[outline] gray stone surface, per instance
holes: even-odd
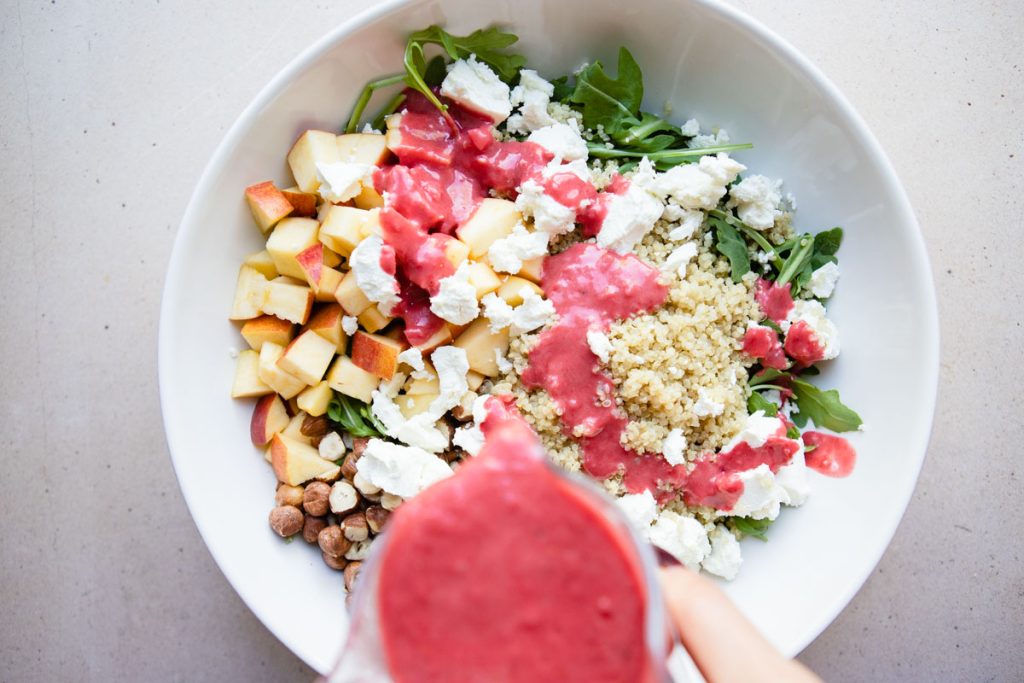
[[[196,178],[228,126],[264,83],[301,49],[362,6],[363,2],[50,2],[11,1],[0,4],[0,196],[7,215],[0,230],[0,387],[0,461],[3,465],[0,650],[0,680],[309,681],[314,675],[270,635],[243,605],[212,562],[188,515],[167,458],[158,405],[155,349],[159,296],[173,236]],[[1020,36],[1024,5],[1008,0],[979,3],[942,2],[850,3],[833,0],[738,0],[734,3],[769,24],[818,64],[854,102],[887,149],[916,207],[932,259],[942,322],[942,373],[935,433],[917,492],[893,544],[866,586],[830,628],[801,655],[803,660],[831,681],[1020,680],[1024,673],[1024,572],[1021,568],[1021,369],[1021,240],[1024,236],[1024,78]]]

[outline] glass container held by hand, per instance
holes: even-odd
[[[482,430],[487,440],[480,454],[462,465],[456,475],[435,485],[401,506],[393,515],[357,579],[349,638],[329,683],[431,682],[546,683],[659,683],[669,680],[665,667],[669,639],[651,548],[636,537],[607,497],[592,483],[549,466],[535,435],[513,409],[499,399],[490,398]]]

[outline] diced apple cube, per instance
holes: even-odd
[[[361,231],[363,225],[366,221],[369,212],[362,209],[337,205],[331,205],[326,208],[321,217],[322,224],[320,229],[319,238],[322,243],[330,249],[344,256],[348,257],[363,238]]]
[[[335,298],[346,312],[349,316],[358,316],[371,307],[372,303],[361,290],[357,284],[355,272],[350,270],[343,277],[335,292]]]
[[[501,280],[489,265],[483,262],[473,261],[468,265],[469,275],[468,281],[476,290],[476,296],[478,300],[482,299],[486,294],[493,292],[499,288],[502,284]]]
[[[525,261],[517,275],[530,281],[538,284],[541,282],[543,265],[546,256],[539,256]]]
[[[271,342],[265,342],[259,353],[259,366],[258,375],[260,380],[279,394],[285,399],[289,399],[295,396],[306,387],[306,383],[284,370],[277,362],[284,353],[284,348]]]
[[[394,318],[386,316],[380,312],[379,306],[374,305],[366,309],[361,313],[357,317],[360,326],[368,332],[373,333],[382,329],[388,325]]]
[[[440,390],[440,385],[439,380],[436,375],[430,379],[411,379],[407,381],[404,389],[404,393],[409,396],[428,394],[439,394]]]
[[[267,250],[270,254],[277,270],[280,274],[300,279],[305,278],[305,272],[297,259],[298,254],[318,243],[319,224],[315,219],[307,218],[289,218],[281,221],[274,229],[267,241]]]
[[[318,197],[315,193],[301,191],[297,186],[280,191],[294,208],[292,215],[298,217],[312,217],[316,215],[317,211]]]
[[[274,435],[280,432],[288,426],[289,420],[288,413],[284,403],[278,395],[272,394],[263,397],[256,403],[250,425],[250,434],[252,443],[258,447],[266,446],[271,440]]]
[[[347,347],[347,336],[343,330],[342,323],[344,312],[340,305],[334,303],[330,303],[319,308],[311,317],[305,329],[315,332],[335,345],[337,353],[344,355]]]
[[[293,324],[272,315],[264,315],[248,321],[241,327],[241,334],[252,349],[259,352],[265,342],[271,342],[285,347],[293,337]]]
[[[317,286],[324,266],[323,259],[324,248],[322,244],[317,242],[295,255],[295,259],[303,273],[306,281],[315,292]]]
[[[384,135],[372,133],[358,133],[356,134],[345,134],[337,136],[337,143],[341,161],[375,165],[379,165],[388,159],[389,153],[386,144],[386,139]]]
[[[246,187],[244,194],[253,217],[262,233],[267,233],[279,220],[292,213],[294,208],[282,192],[270,180]]]
[[[524,288],[530,289],[540,296],[543,296],[543,291],[539,286],[528,280],[515,276],[509,276],[497,291],[497,295],[513,307],[521,305],[523,302],[522,292]]]
[[[352,200],[357,208],[364,209],[382,208],[384,205],[384,197],[373,188],[368,186],[363,186],[361,192]]]
[[[491,332],[489,322],[486,318],[481,317],[471,323],[458,337],[454,342],[454,346],[463,349],[466,353],[470,369],[490,377],[495,377],[499,375],[496,357],[496,348],[503,357],[507,351],[509,343],[509,332],[506,328],[497,333]]]
[[[296,324],[305,324],[311,311],[313,300],[313,294],[310,288],[288,278],[278,278],[266,284],[266,300],[263,307],[265,312]]]
[[[336,302],[335,294],[343,278],[342,273],[335,269],[325,265],[321,270],[320,280],[317,286],[313,288],[315,300],[319,302]]]
[[[452,342],[454,338],[452,331],[449,325],[445,324],[440,327],[433,335],[426,340],[416,345],[416,346],[425,356],[438,347],[446,345]]]
[[[331,389],[369,404],[372,399],[372,392],[377,389],[380,382],[378,377],[355,365],[348,356],[338,356],[328,371],[326,379]]]
[[[281,435],[297,441],[312,445],[312,437],[302,433],[302,427],[306,420],[307,414],[296,406],[295,413],[286,426],[280,433]]]
[[[284,351],[278,362],[278,366],[288,373],[300,379],[307,385],[315,385],[321,381],[336,352],[336,343],[330,341],[310,329],[295,338]]]
[[[271,439],[271,463],[278,480],[291,486],[297,486],[313,479],[317,479],[329,481],[338,477],[340,470],[339,466],[320,457],[317,449],[300,441],[278,434]]]
[[[510,234],[517,223],[523,218],[513,202],[508,200],[495,198],[485,198],[480,203],[476,210],[468,220],[457,229],[457,235],[460,240],[469,246],[471,258],[479,258],[485,255],[493,242]]]
[[[245,350],[240,352],[237,359],[234,380],[231,394],[233,398],[245,398],[262,396],[273,393],[274,390],[261,380],[259,376],[259,354],[252,350]]]
[[[447,238],[443,246],[446,258],[452,265],[456,269],[469,258],[470,250],[469,246],[457,239],[439,233],[435,233],[436,238]]]
[[[333,397],[333,393],[327,381],[321,381],[321,382],[306,389],[298,395],[297,399],[298,407],[310,415],[316,417],[326,414],[329,402]]]
[[[403,395],[396,397],[395,401],[403,415],[407,420],[418,414],[425,412],[433,401],[439,394],[429,394]]]
[[[337,268],[342,262],[342,257],[337,253],[325,246],[323,250],[323,264],[331,268]]]
[[[243,265],[249,266],[260,272],[269,280],[276,278],[279,274],[270,255],[265,249],[261,251],[251,254],[243,260]]]
[[[256,269],[249,266],[243,265],[239,270],[230,319],[235,320],[245,320],[255,318],[263,313],[268,295],[268,282],[266,277]]]
[[[482,384],[485,378],[481,373],[471,370],[466,374],[466,377],[468,386],[471,391],[477,391]]]
[[[337,136],[332,133],[316,130],[307,130],[299,138],[287,155],[287,160],[297,185],[304,192],[315,193],[320,185],[320,179],[316,167],[317,163],[329,163],[341,161],[341,156],[337,141]]]
[[[361,238],[365,238],[372,235],[383,236],[383,229],[380,223],[380,209],[371,209],[367,211],[366,219],[360,227]]]
[[[357,331],[353,338],[351,359],[355,365],[383,379],[389,380],[393,377],[398,365],[398,355],[404,350],[406,345],[401,342],[381,335],[371,334],[361,331]]]

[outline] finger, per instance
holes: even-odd
[[[660,570],[662,588],[670,618],[680,636],[682,643],[708,683],[726,683],[732,681],[786,683],[820,683],[820,679],[800,664],[785,658],[767,641],[713,582],[682,567],[671,567]]]

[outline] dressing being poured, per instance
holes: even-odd
[[[480,454],[464,463],[453,477],[436,484],[397,509],[388,524],[385,546],[377,559],[374,593],[380,650],[388,673],[395,683],[460,682],[517,683],[648,683],[658,680],[646,637],[648,620],[647,590],[642,563],[627,529],[613,520],[598,497],[557,474],[546,463],[535,434],[510,405],[512,399],[489,398],[482,428],[486,441]]]

